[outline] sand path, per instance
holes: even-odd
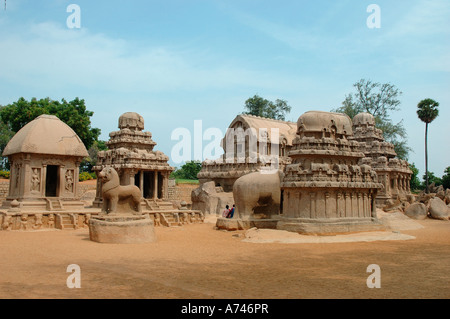
[[[157,243],[129,245],[101,244],[89,241],[89,230],[23,232],[15,231],[0,231],[0,298],[237,298],[405,298],[450,298],[450,222],[429,219],[411,224],[406,227],[396,219],[399,228],[408,228],[389,234],[393,236],[406,235],[405,240],[388,240],[360,241],[309,243],[264,243],[248,242],[244,231],[232,232],[214,230],[214,224],[208,223],[170,228],[156,227]],[[69,275],[66,271],[69,264],[78,264],[81,269],[81,289],[67,289],[66,280]],[[378,264],[381,269],[381,289],[369,289],[365,283],[369,275],[366,271],[369,264]],[[284,238],[277,233],[278,240]]]

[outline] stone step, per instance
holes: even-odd
[[[175,227],[179,226],[179,224],[174,222],[174,223],[169,222],[169,227]]]

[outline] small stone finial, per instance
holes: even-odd
[[[129,129],[133,131],[142,131],[144,128],[144,120],[142,116],[135,112],[129,112],[122,114],[119,118],[119,129]]]
[[[7,211],[12,212],[16,212],[20,211],[20,203],[15,199],[11,202],[10,206],[12,207]]]

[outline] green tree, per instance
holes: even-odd
[[[99,140],[95,141],[94,141],[93,145],[88,149],[88,152],[89,156],[83,159],[80,166],[82,172],[92,172],[92,168],[97,165],[98,157],[98,152],[107,150],[108,148],[105,141]]]
[[[442,179],[436,176],[435,175],[433,172],[427,172],[427,174],[424,174],[422,177],[423,181],[422,186],[423,189],[427,189],[427,185],[435,184],[435,186],[439,186],[443,184],[443,183]]]
[[[67,102],[64,98],[61,102],[52,100],[48,98],[37,100],[35,97],[28,101],[21,96],[18,101],[3,107],[0,110],[0,117],[4,124],[6,124],[11,131],[15,133],[28,123],[40,115],[44,114],[55,115],[73,129],[83,142],[88,150],[98,138],[101,132],[99,128],[92,128],[90,119],[94,113],[87,110],[83,99],[76,98],[72,101]]]
[[[428,125],[440,114],[438,109],[439,103],[433,100],[428,98],[423,100],[419,102],[418,107],[417,114],[420,120],[426,124],[425,127],[425,165],[426,171],[425,175],[426,179],[425,181],[426,185],[425,184],[426,194],[429,191],[428,186],[429,182],[428,177],[428,147],[427,143],[428,135]]]
[[[421,189],[421,183],[418,176],[419,172],[419,170],[415,165],[414,163],[410,164],[409,165],[410,170],[411,168],[412,174],[410,182],[410,186],[411,190],[417,190]]]
[[[247,110],[242,113],[252,115],[280,120],[285,120],[285,116],[291,111],[291,106],[289,106],[285,100],[278,99],[274,102],[268,100],[256,95],[253,96],[245,101],[245,109]]]
[[[0,122],[0,157],[3,152],[4,149],[8,143],[10,139],[14,136],[14,133],[7,125],[1,121]],[[8,170],[9,168],[9,164],[6,157],[1,157],[0,160],[0,170]]]
[[[442,184],[444,188],[449,189],[450,189],[450,166],[444,170],[444,175],[442,177]]]
[[[395,124],[390,117],[392,112],[399,111],[401,91],[393,85],[388,83],[383,84],[369,80],[362,79],[353,85],[357,92],[346,95],[341,107],[331,110],[334,112],[345,113],[351,118],[360,113],[365,112],[372,114],[375,119],[376,127],[382,130],[384,135],[385,140],[393,144],[398,157],[402,159],[407,159],[411,148],[407,146],[406,136],[407,138],[406,130],[403,125],[403,120]]]
[[[194,180],[198,180],[197,175],[200,171],[202,167],[202,165],[200,161],[188,161],[178,169],[175,170],[171,175],[171,177],[175,178],[184,179]]]

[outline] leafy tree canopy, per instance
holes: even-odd
[[[176,169],[173,173],[172,171],[171,177],[175,178],[184,179],[194,180],[198,180],[197,175],[200,171],[202,167],[202,165],[200,161],[188,161],[178,169]]]
[[[14,132],[9,129],[8,125],[7,125],[1,121],[0,122],[0,156],[6,146],[11,138],[14,136]],[[9,165],[7,160],[5,156],[5,158],[1,157],[0,160],[0,170],[5,170],[9,169]]]
[[[422,121],[427,124],[431,123],[439,114],[439,110],[438,109],[439,103],[433,100],[428,98],[423,100],[419,102],[418,106],[417,114],[419,118]]]
[[[444,175],[442,177],[442,184],[444,188],[449,189],[450,189],[450,166],[444,170]]]
[[[399,111],[401,91],[393,85],[388,83],[383,84],[369,80],[362,79],[353,85],[357,92],[346,95],[341,107],[331,110],[334,112],[345,113],[351,118],[360,113],[365,112],[372,114],[375,119],[376,126],[383,131],[385,140],[393,144],[398,157],[402,159],[407,159],[411,148],[407,146],[406,136],[407,137],[406,131],[403,125],[403,120],[397,123],[393,123],[390,114],[395,111]]]
[[[423,100],[419,102],[418,106],[417,114],[420,120],[425,123],[425,163],[426,171],[425,178],[426,192],[429,192],[428,186],[430,183],[428,177],[428,125],[440,114],[438,109],[439,103],[433,100],[428,98]]]
[[[285,120],[285,116],[291,111],[291,106],[289,106],[285,100],[278,99],[274,102],[268,100],[256,95],[253,96],[245,101],[245,109],[247,110],[242,113],[252,115],[268,118],[280,120]]]
[[[55,101],[48,98],[38,100],[34,98],[28,101],[21,96],[18,101],[0,108],[0,117],[3,123],[7,125],[10,130],[15,133],[28,123],[37,117],[43,114],[55,115],[73,129],[84,143],[88,150],[98,138],[101,132],[99,128],[92,128],[90,118],[94,113],[87,110],[83,99],[76,98],[68,103],[64,98],[60,101]]]
[[[98,152],[107,150],[108,148],[105,141],[99,140],[95,141],[94,141],[93,145],[88,149],[88,152],[89,156],[83,159],[83,160],[80,166],[82,172],[92,172],[92,168],[97,165],[98,157]]]
[[[435,175],[433,172],[428,171],[428,183],[430,186],[433,182],[435,185],[435,186],[439,186],[443,184],[443,183],[442,179],[436,176]],[[422,187],[424,190],[426,187],[426,179],[427,175],[425,173],[422,178],[423,178]]]
[[[409,165],[410,170],[411,168],[412,173],[410,182],[410,186],[411,190],[417,190],[421,189],[421,184],[418,176],[419,172],[419,170],[415,165],[414,163],[410,164]]]

